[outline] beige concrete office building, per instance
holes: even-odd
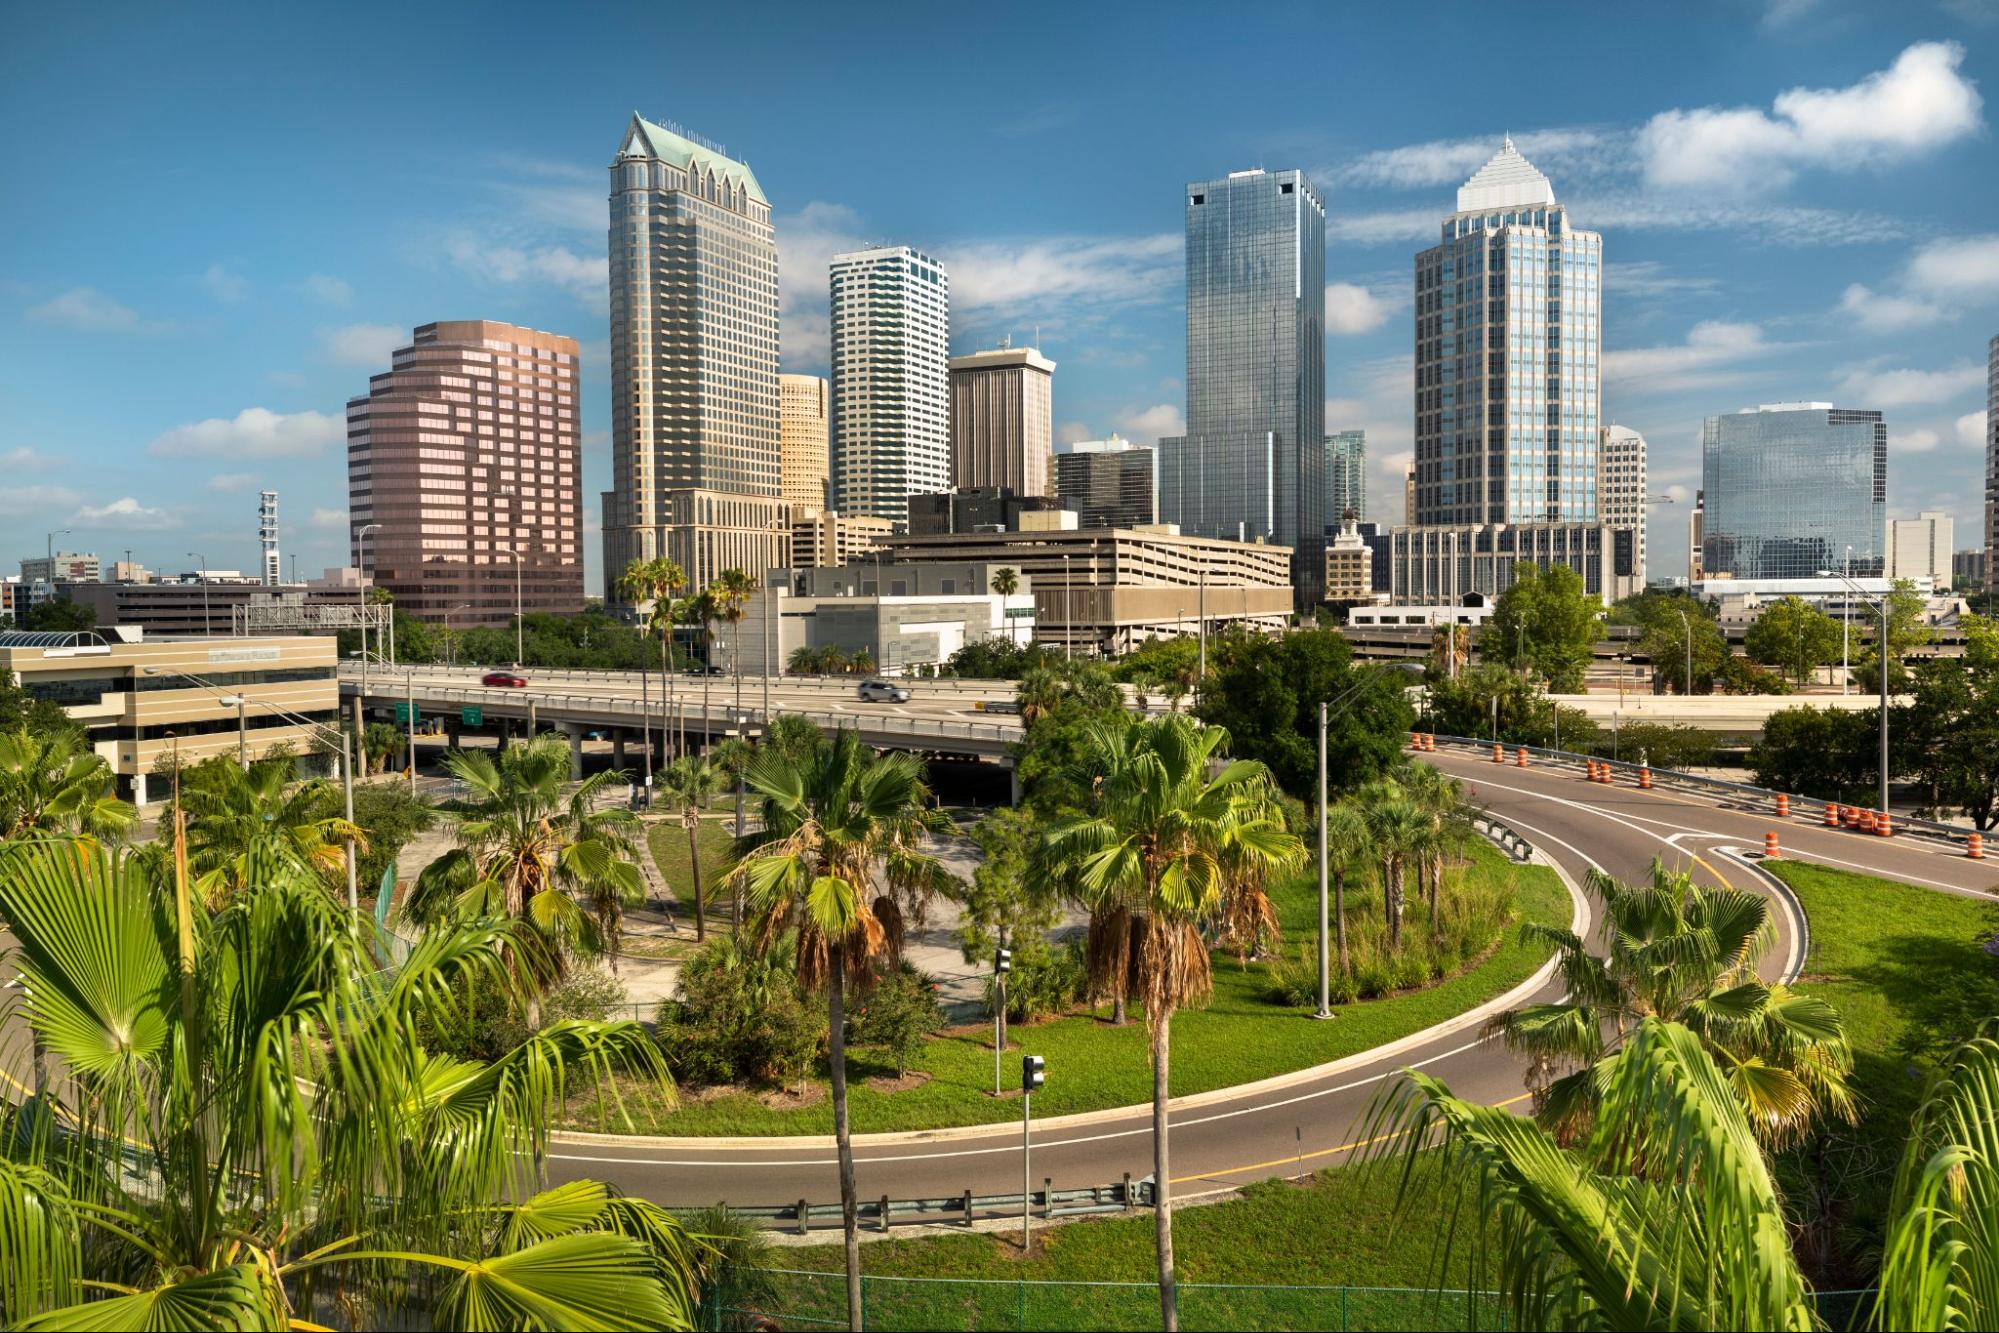
[[[796,511],[792,529],[792,565],[806,568],[836,567],[870,552],[895,530],[890,520],[867,516],[846,516],[831,510],[808,509]]]
[[[156,771],[167,771],[176,752],[183,766],[217,755],[235,758],[242,751],[253,762],[281,745],[309,755],[319,734],[308,722],[336,730],[340,722],[335,639],[301,636],[125,642],[114,636],[85,631],[72,633],[0,632],[0,671],[8,671],[29,694],[57,704],[85,730],[92,749],[112,765],[121,794],[141,805],[165,798]]]
[[[411,343],[395,351],[391,370],[371,377],[368,393],[347,403],[350,558],[403,609],[429,622],[466,626],[507,624],[516,610],[568,614],[582,610],[579,348],[575,339],[494,321],[474,320],[431,323],[415,329]]]
[[[633,114],[610,169],[609,265],[612,402],[612,489],[603,492],[603,566],[608,602],[618,606],[617,577],[632,561],[664,556],[678,563],[696,588],[731,567],[754,572],[787,563],[792,508],[782,497],[777,256],[770,204],[749,166],[702,142]]]
[[[1614,529],[1624,529],[1633,532],[1635,575],[1641,589],[1647,580],[1647,558],[1646,521],[1648,492],[1646,440],[1638,431],[1613,423],[1603,429],[1597,466],[1598,520]]]
[[[828,382],[820,376],[782,374],[779,378],[780,400],[781,486],[782,498],[793,505],[821,510],[831,503],[828,493],[830,478],[829,441],[830,407]]]
[[[950,360],[950,408],[951,488],[1002,487],[1023,495],[1052,495],[1050,472],[1052,434],[1052,377],[1056,365],[1033,348],[1014,348],[1007,344]]]

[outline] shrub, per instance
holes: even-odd
[[[898,1076],[906,1074],[928,1035],[943,1025],[936,995],[936,985],[929,977],[906,965],[878,981],[857,1011],[852,1025],[855,1044],[879,1048],[888,1056]]]
[[[658,1039],[669,1067],[679,1080],[696,1085],[741,1082],[786,1083],[803,1079],[810,1069],[825,1028],[816,1006],[807,1006],[796,994],[788,944],[759,957],[726,937],[718,937],[692,958],[681,973],[679,998],[662,1002],[658,1011]]]
[[[1077,940],[1055,949],[1042,939],[1022,940],[1016,947],[1007,986],[1007,1018],[1010,1023],[1024,1023],[1066,1011],[1083,1000],[1083,944]],[[988,975],[983,986],[987,1009],[991,1008],[995,999],[994,979]]]
[[[462,1059],[489,1062],[500,1058],[533,1035],[522,1008],[513,1002],[497,979],[482,973],[474,980],[460,979],[456,985],[457,1016],[424,1024],[419,1035],[428,1050]],[[541,997],[542,1026],[568,1020],[601,1021],[618,1016],[627,1003],[625,985],[613,975],[595,964],[578,967]]]

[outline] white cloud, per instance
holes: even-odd
[[[202,278],[202,285],[212,299],[225,304],[235,304],[245,299],[250,291],[247,279],[229,271],[222,263],[213,263],[205,272]]]
[[[1898,453],[1927,453],[1933,451],[1939,443],[1939,436],[1934,430],[1920,428],[1907,430],[1890,430],[1890,444]]]
[[[1820,0],[1764,0],[1763,26],[1773,29],[1785,27],[1807,15],[1818,7]]]
[[[44,516],[75,504],[79,498],[76,492],[61,486],[10,486],[0,486],[0,515],[20,519]]]
[[[261,407],[251,407],[232,418],[213,418],[172,428],[152,441],[147,448],[153,456],[169,458],[217,458],[232,459],[288,457],[314,454],[345,437],[343,419],[313,411],[279,415]]]
[[[176,519],[165,509],[143,506],[136,498],[127,496],[100,506],[79,506],[69,521],[118,528],[147,529],[170,527],[175,525]]]
[[[319,530],[334,530],[345,531],[349,524],[348,510],[343,509],[317,508],[312,513],[308,522],[309,527]]]
[[[0,453],[0,468],[17,471],[46,466],[52,461],[29,446],[19,446]]]
[[[1841,389],[1848,401],[1843,405],[1864,409],[1886,409],[1916,405],[1937,405],[1986,385],[1987,370],[1983,365],[1965,363],[1958,366],[1938,371],[1903,369],[1884,371],[1862,368],[1851,371],[1841,380]]]
[[[85,286],[73,288],[46,302],[30,308],[25,314],[31,320],[84,332],[134,334],[153,334],[167,331],[171,326],[162,322],[144,320],[132,309],[93,288]]]
[[[1334,211],[1327,218],[1327,240],[1358,246],[1368,246],[1406,243],[1436,243],[1443,210],[1438,208],[1377,211],[1349,214]]]
[[[1910,261],[1905,281],[1913,290],[1941,298],[1969,301],[1999,299],[1999,233],[1937,241],[1924,246]]]
[[[1958,417],[1954,424],[1954,434],[1960,444],[1971,447],[1983,447],[1987,441],[1987,411],[1979,410]]]
[[[1794,88],[1777,95],[1770,112],[1751,107],[1672,110],[1656,114],[1639,134],[1637,147],[1648,183],[1661,188],[1720,189],[1745,192],[1785,185],[1805,166],[1844,170],[1881,165],[1927,153],[1981,129],[1981,99],[1971,81],[1958,73],[1965,49],[1957,43],[1924,42],[1907,47],[1890,67],[1843,89]]]
[[[306,294],[328,305],[344,306],[352,302],[353,290],[350,284],[337,276],[315,273],[304,279],[301,285]]]
[[[268,382],[281,387],[292,388],[303,388],[307,382],[306,377],[298,372],[278,370],[266,371],[265,377]]]
[[[593,310],[603,310],[608,304],[608,260],[601,255],[579,255],[565,246],[546,246],[530,249],[490,243],[463,231],[446,241],[446,252],[461,270],[488,281],[503,283],[542,283],[559,287]]]
[[[1862,328],[1872,331],[1887,332],[1923,326],[1951,316],[1940,304],[1925,300],[1875,292],[1863,284],[1854,283],[1846,288],[1839,308],[1841,312],[1854,318]]]
[[[358,323],[320,332],[320,341],[324,353],[336,364],[388,370],[395,350],[407,343],[409,335],[399,327],[379,324]]]
[[[1713,291],[1720,285],[1714,278],[1674,274],[1655,260],[1607,264],[1604,285],[1606,293],[1615,297],[1646,298]]]
[[[1061,444],[1071,444],[1096,438],[1086,424],[1078,422],[1065,422],[1057,426],[1055,434],[1057,442]]]
[[[1773,354],[1781,346],[1767,342],[1759,325],[1710,319],[1694,325],[1683,343],[1605,352],[1602,363],[1605,380],[1618,387],[1639,392],[1654,392],[1725,384],[1742,377],[1741,363]]]
[[[1403,303],[1397,296],[1378,294],[1365,287],[1348,283],[1327,283],[1325,299],[1325,327],[1327,333],[1338,335],[1367,333],[1383,325]]]
[[[1163,403],[1140,409],[1131,409],[1120,415],[1116,423],[1117,432],[1136,443],[1152,444],[1162,437],[1184,435],[1187,428],[1182,410],[1178,405]]]
[[[1058,306],[1073,311],[1079,306],[1142,304],[1174,297],[1182,271],[1184,239],[1178,232],[1138,237],[1106,238],[1068,237],[960,244],[945,251],[945,262],[951,274],[953,311],[1050,309]]]
[[[219,493],[232,493],[246,491],[257,485],[257,474],[242,472],[217,474],[211,477],[205,485],[206,490]]]
[[[1441,140],[1370,152],[1326,175],[1356,186],[1395,189],[1416,189],[1460,185],[1500,150],[1500,136],[1487,136]],[[1580,128],[1560,128],[1512,135],[1516,149],[1543,168],[1566,166],[1585,169],[1616,143],[1619,136],[1609,132]]]

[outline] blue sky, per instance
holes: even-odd
[[[1582,224],[1605,233],[1607,415],[1646,434],[1655,490],[1682,498],[1652,515],[1652,572],[1681,572],[1701,417],[1765,401],[1820,397],[1889,414],[1891,512],[1954,511],[1963,548],[1978,524],[1986,340],[1999,330],[1999,195],[1989,102],[1999,74],[1999,1],[1722,0],[1666,6],[1012,4],[1006,8],[491,4],[193,7],[96,4],[0,7],[0,477],[0,564],[41,551],[49,527],[75,529],[61,544],[165,568],[255,566],[255,491],[278,488],[287,549],[303,574],[344,560],[344,405],[416,323],[493,317],[569,334],[584,342],[587,546],[597,587],[597,497],[608,471],[603,172],[631,110],[677,121],[750,161],[778,213],[786,370],[824,371],[826,257],[859,242],[911,242],[952,271],[954,349],[1035,337],[1055,360],[1058,432],[1149,439],[1177,428],[1184,407],[1181,185],[1244,166],[1303,167],[1328,199],[1328,426],[1369,430],[1373,516],[1400,520],[1400,469],[1410,445],[1409,272],[1461,182],[1510,132]]]

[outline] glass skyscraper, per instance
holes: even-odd
[[[1340,531],[1346,512],[1351,510],[1356,520],[1366,521],[1366,438],[1364,430],[1345,430],[1326,435],[1326,483],[1327,505],[1325,526],[1328,533]]]
[[[1849,546],[1853,576],[1882,573],[1887,479],[1887,431],[1881,412],[1838,409],[1829,403],[1780,403],[1706,419],[1703,430],[1703,520],[1701,564],[1704,576],[1728,575],[1740,579],[1808,578],[1823,570],[1845,570]]]
[[[1185,197],[1187,316],[1187,434],[1161,440],[1158,477],[1160,518],[1193,535],[1244,540],[1260,538],[1293,548],[1294,587],[1301,605],[1315,604],[1323,578],[1324,525],[1324,205],[1302,172],[1256,169],[1188,185]]]
[[[901,529],[908,521],[910,496],[945,492],[952,486],[949,423],[949,277],[939,260],[900,244],[834,255],[830,265],[832,427],[832,480],[838,510],[844,515],[885,518]]]
[[[1600,379],[1602,236],[1572,228],[1548,180],[1507,141],[1500,151],[1457,192],[1457,210],[1442,223],[1441,243],[1416,256],[1415,500],[1409,524],[1597,523]]]

